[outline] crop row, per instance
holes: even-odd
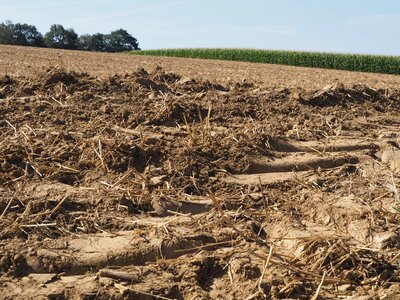
[[[296,66],[355,71],[394,74],[400,74],[400,56],[394,56],[365,55],[355,54],[342,54],[330,53],[269,50],[237,49],[163,49],[157,50],[134,51],[133,54],[141,55],[164,56],[209,59],[214,59],[262,63],[278,64]]]

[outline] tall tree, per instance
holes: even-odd
[[[109,52],[120,52],[134,50],[140,50],[137,40],[125,30],[124,29],[120,29],[110,33],[110,34],[106,36],[106,50]]]
[[[41,33],[37,31],[36,27],[32,25],[18,23],[14,24],[10,21],[5,22],[0,24],[0,44],[6,44],[28,46],[44,46],[43,37]]]
[[[29,46],[35,46],[39,47],[44,46],[44,40],[42,34],[38,31],[36,27],[32,25],[16,23],[14,26],[13,34],[16,41],[16,44],[20,45]]]
[[[84,34],[84,35],[79,36],[78,41],[78,48],[79,50],[88,51],[92,51],[92,35],[88,34]]]
[[[0,26],[0,44],[13,44],[13,31],[12,26],[14,25],[10,22],[12,21],[6,21],[5,23],[1,23]]]
[[[44,41],[45,45],[50,48],[67,49],[78,49],[78,36],[73,29],[66,29],[61,25],[55,24],[50,27],[50,31],[45,34]]]
[[[92,35],[91,48],[92,51],[98,51],[105,52],[106,50],[106,44],[105,35],[100,33],[99,33]]]
[[[98,34],[91,35],[89,34],[81,35],[78,40],[78,47],[80,50],[91,51],[95,51],[102,52],[106,51],[106,45],[105,36],[100,33],[96,33]]]

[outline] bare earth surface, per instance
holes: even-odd
[[[106,77],[110,75],[118,74],[122,75],[136,71],[139,67],[150,71],[159,66],[166,70],[188,78],[213,81],[222,84],[240,82],[244,80],[269,88],[289,88],[296,87],[320,89],[327,85],[339,82],[351,85],[362,83],[374,88],[394,87],[400,85],[400,76],[318,69],[262,64],[236,62],[209,60],[162,57],[150,57],[125,54],[93,53],[88,52],[34,48],[26,49],[26,47],[8,46],[0,45],[0,74],[9,74],[26,76],[36,74],[39,68],[47,68],[57,65],[79,72],[87,72],[96,76]]]
[[[364,299],[400,299],[400,202],[398,189],[400,185],[400,77],[384,75],[254,64],[186,59],[139,57],[122,54],[104,54],[2,46],[0,50],[0,299]]]

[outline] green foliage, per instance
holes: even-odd
[[[79,36],[78,41],[78,49],[81,50],[86,51],[90,51],[92,48],[92,37],[90,34],[87,34]]]
[[[122,29],[118,29],[118,30],[112,32],[108,35],[106,37],[106,48],[107,52],[119,52],[135,50],[139,50],[137,39],[130,35],[126,30]]]
[[[31,25],[18,23],[14,24],[9,21],[0,24],[0,44],[5,44],[27,46],[34,46],[39,47],[44,46],[44,43],[42,34],[38,32],[36,27]]]
[[[4,23],[1,23],[0,26],[0,44],[15,44],[14,40],[13,39],[13,34],[12,23],[8,21]]]
[[[45,34],[44,41],[45,45],[50,48],[67,49],[78,49],[78,36],[73,29],[66,29],[61,25],[55,24],[50,27],[50,31]]]
[[[106,51],[106,35],[99,33],[98,33],[91,36],[91,48],[88,50],[93,51],[98,51],[102,52]]]
[[[42,34],[38,32],[36,27],[32,25],[16,23],[14,27],[14,37],[16,38],[18,45],[31,46],[40,46],[38,47],[44,46],[44,42]]]
[[[282,51],[266,50],[239,49],[167,49],[163,50],[154,50],[138,51],[134,54],[144,55],[165,56],[210,59],[215,59],[261,63],[279,64],[295,66],[344,70],[355,71],[368,72],[392,74],[400,74],[400,57],[394,56],[363,55],[353,54],[343,54],[310,52]]]
[[[137,40],[124,29],[120,29],[110,33],[106,35],[98,33],[93,35],[80,35],[78,42],[78,48],[81,50],[91,51],[106,52],[119,52],[135,50],[139,50]]]
[[[78,40],[78,48],[79,50],[90,51],[94,51],[103,52],[107,51],[107,45],[106,36],[102,34],[98,33],[97,34],[91,35],[89,34],[81,35]]]
[[[78,36],[73,29],[65,29],[62,25],[56,24],[52,25],[49,31],[45,34],[44,39],[41,33],[37,31],[36,27],[31,25],[18,23],[13,24],[10,20],[0,24],[0,44],[44,47],[62,49],[77,49],[87,51],[110,52],[119,52],[135,50],[140,50],[137,39],[123,29],[119,29],[108,34],[97,33],[92,35],[86,34]]]

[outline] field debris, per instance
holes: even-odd
[[[100,77],[55,66],[31,76],[0,76],[0,297],[68,299],[73,298],[96,299],[334,299],[368,295],[388,299],[400,294],[399,252],[400,242],[400,163],[400,89],[374,89],[364,85],[333,84],[321,90],[268,88],[245,82],[223,83],[189,79],[158,67],[153,70],[140,69],[123,75]]]

